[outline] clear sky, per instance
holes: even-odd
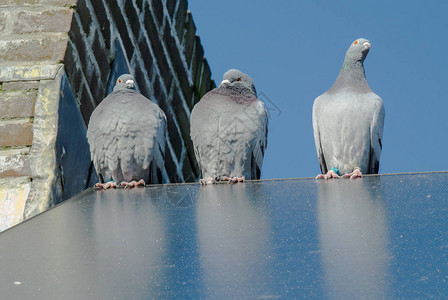
[[[364,63],[367,79],[372,90],[382,98],[386,112],[380,169],[380,173],[389,173],[448,170],[448,0],[426,1],[320,1],[227,0],[223,1],[189,0],[189,9],[192,13],[214,79],[219,84],[225,71],[231,68],[238,68],[253,78],[260,98],[264,100],[271,114],[267,149],[262,170],[262,178],[310,177],[320,173],[314,142],[312,126],[312,106],[315,98],[329,89],[336,79],[348,48],[355,39],[363,37],[371,41],[372,47]]]

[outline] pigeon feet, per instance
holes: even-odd
[[[237,177],[232,177],[224,176],[220,179],[223,181],[228,181],[228,184],[233,184],[239,182],[244,182],[245,180],[245,176]]]
[[[124,187],[126,189],[130,189],[134,187],[142,186],[144,187],[145,185],[145,181],[142,179],[141,178],[138,182],[134,180],[130,182],[126,182],[124,181],[120,183],[120,187]]]
[[[244,176],[238,177],[222,176],[218,176],[220,177],[209,177],[204,179],[200,179],[200,181],[199,181],[201,185],[214,184],[215,184],[222,181],[227,181],[228,184],[233,184],[239,182],[243,182],[245,181],[245,177]]]
[[[337,178],[341,177],[335,172],[336,171],[332,169],[330,170],[325,174],[320,174],[316,176],[316,179],[324,179],[326,180],[332,178]]]
[[[355,168],[353,172],[345,174],[342,176],[345,178],[356,179],[354,178],[362,177],[362,173],[359,168]]]
[[[99,189],[103,189],[116,188],[118,187],[116,183],[112,181],[105,183],[96,183],[94,187],[94,188]]]
[[[217,183],[218,180],[212,177],[211,177],[204,179],[200,179],[200,181],[199,181],[201,185],[213,184]]]

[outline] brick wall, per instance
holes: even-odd
[[[168,140],[164,178],[165,182],[180,182],[197,180],[199,175],[189,134],[189,115],[194,104],[209,90],[215,86],[191,15],[187,10],[187,0],[2,0],[0,4],[0,112],[0,231],[44,210],[92,185],[96,178],[90,167],[90,158],[85,136],[85,131],[92,111],[111,90],[116,79],[122,73],[134,73],[140,92],[160,105],[168,119]]]

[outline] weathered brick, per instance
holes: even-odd
[[[180,41],[182,41],[184,28],[185,25],[187,12],[188,4],[187,0],[179,0],[179,2],[175,20],[175,24],[176,30],[179,40]]]
[[[4,6],[8,6],[20,4],[20,5],[29,4],[38,4],[42,1],[38,0],[2,0],[0,3]]]
[[[77,0],[76,12],[79,16],[82,26],[84,33],[88,36],[90,32],[90,27],[92,23],[92,18],[91,13],[88,7],[87,8],[86,0]]]
[[[30,162],[29,155],[16,154],[12,155],[7,155],[1,152],[0,157],[0,178],[8,177],[29,176],[31,175],[30,166]]]
[[[56,6],[63,7],[72,6],[76,5],[77,0],[1,0],[0,4],[5,6],[16,5],[29,5],[40,4]]]
[[[65,7],[70,6],[74,6],[77,4],[77,0],[42,0],[38,1],[35,1],[41,4],[48,5],[61,6]],[[17,2],[22,2],[23,0],[14,0]],[[25,0],[26,1],[28,0]]]
[[[41,39],[43,38],[38,38],[22,40],[0,41],[0,61],[13,61],[17,62],[30,61],[59,61],[63,59],[67,43],[67,37],[61,36]]]
[[[17,34],[25,33],[48,32],[68,32],[70,28],[71,18],[72,18],[73,10],[69,9],[49,9],[51,10],[37,11],[22,11],[18,12],[14,23],[13,32]]]
[[[19,123],[3,122],[0,125],[0,146],[30,146],[32,143],[33,134],[32,131],[32,122]]]
[[[5,28],[8,21],[7,14],[2,12],[0,12],[0,31],[3,31]]]
[[[2,86],[2,90],[4,91],[29,90],[37,90],[39,87],[40,81],[32,80],[28,81],[16,81],[4,82]]]
[[[125,13],[130,24],[134,37],[138,38],[139,36],[140,28],[140,24],[138,14],[133,4],[133,0],[126,0],[125,3],[124,7]]]
[[[195,43],[196,27],[190,12],[188,12],[187,19],[185,25],[186,30],[185,33],[183,40],[183,45],[184,45],[183,49],[186,60],[188,67],[191,67],[191,63],[193,54],[194,45]]]
[[[163,9],[163,5],[161,0],[150,0],[150,1],[154,15],[155,15],[158,22],[159,26],[162,26],[163,18],[164,14]]]
[[[34,116],[34,107],[37,95],[37,90],[30,90],[26,91],[0,92],[1,105],[0,108],[0,118],[5,119],[15,118],[20,117],[30,117]]]

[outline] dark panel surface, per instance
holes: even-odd
[[[361,179],[320,181],[312,179],[257,181],[231,185],[222,184],[202,187],[197,184],[160,185],[130,190],[87,191],[42,214],[0,234],[0,290],[3,299],[72,299],[239,298],[270,299],[298,297],[352,299],[357,298],[442,298],[448,294],[448,173],[367,176]]]

